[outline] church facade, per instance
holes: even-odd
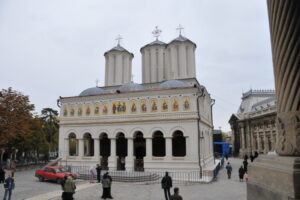
[[[195,54],[196,44],[181,35],[167,44],[157,39],[141,48],[142,58],[142,83],[138,84],[131,81],[131,65],[134,55],[128,51],[119,44],[105,53],[105,86],[89,88],[81,92],[78,96],[66,97],[60,97],[59,101],[61,106],[59,144],[60,158],[69,165],[90,166],[101,164],[103,169],[144,171],[151,170],[201,170],[210,169],[214,166],[212,136],[212,100],[206,88],[197,81],[196,77]]]
[[[231,126],[232,134],[232,149],[234,154],[242,156],[247,155],[253,154],[256,152],[260,154],[266,154],[271,151],[275,151],[275,145],[278,140],[277,131],[275,123],[277,114],[276,103],[276,98],[274,90],[249,90],[248,92],[244,93],[242,97],[242,101],[237,113],[233,114],[230,118],[229,122]]]

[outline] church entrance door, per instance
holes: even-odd
[[[124,134],[120,132],[120,133],[117,134],[116,145],[117,162],[117,170],[125,170],[125,158],[127,155],[128,148],[127,147],[127,139],[126,139]]]
[[[100,153],[101,159],[100,163],[103,170],[108,170],[108,157],[110,156],[111,142],[106,133],[101,133],[100,136]]]
[[[146,154],[146,144],[144,136],[143,138],[143,133],[139,131],[135,133],[134,144],[134,156],[135,154],[134,169],[136,171],[144,171],[144,158]]]

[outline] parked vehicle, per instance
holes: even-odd
[[[47,166],[42,169],[41,169],[35,171],[35,176],[40,180],[38,181],[42,182],[46,180],[54,181],[60,184],[63,180],[65,176],[70,176],[74,179],[78,178],[77,177],[77,175],[73,173],[71,173],[65,170],[65,168],[61,166]]]

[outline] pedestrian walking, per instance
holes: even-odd
[[[64,186],[67,179],[67,176],[64,176],[64,178],[61,182],[61,187],[63,192],[62,193],[62,200],[65,200],[66,198],[66,196],[64,190]]]
[[[254,157],[257,158],[259,154],[258,153],[256,150],[255,153]]]
[[[243,181],[245,172],[243,167],[242,165],[239,169],[239,181],[242,182]]]
[[[95,175],[96,175],[95,170],[95,168],[94,167],[90,167],[89,170],[89,181],[90,183],[94,183]]]
[[[73,194],[75,193],[76,187],[75,183],[72,178],[71,176],[68,176],[66,181],[65,182],[63,187],[64,195],[64,200],[73,200]]]
[[[161,182],[161,185],[164,190],[164,192],[166,200],[170,200],[170,188],[172,188],[172,179],[168,174],[168,172],[166,172],[164,177],[163,178]]]
[[[97,177],[97,182],[100,183],[101,179],[101,174],[102,168],[98,163],[96,167]]]
[[[4,184],[4,190],[5,188],[4,196],[3,200],[11,200],[12,190],[14,189],[15,185],[14,180],[11,176],[11,174],[8,174],[8,178],[5,179]]]
[[[228,179],[231,179],[232,167],[229,161],[226,166],[227,173],[228,177]]]
[[[244,156],[244,160],[248,160],[248,155],[246,153]]]
[[[180,195],[179,194],[179,188],[175,187],[174,189],[174,193],[170,198],[170,200],[183,200],[182,196]]]
[[[243,161],[244,171],[247,172],[248,161],[246,159]]]
[[[244,175],[245,181],[247,184],[248,180],[248,174],[246,173]]]
[[[250,158],[251,162],[253,162],[255,158],[255,155],[254,157],[252,153],[251,152]]]
[[[109,177],[108,172],[104,174],[101,181],[103,190],[102,197],[100,198],[104,199],[108,199],[106,198],[113,199],[112,195],[111,197],[111,192],[110,187],[111,189],[112,180],[110,176]]]
[[[225,154],[226,161],[228,161],[228,153]]]
[[[5,172],[2,166],[0,166],[0,184],[3,183],[4,183],[5,177]]]

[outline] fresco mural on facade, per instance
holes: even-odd
[[[190,100],[187,96],[185,99],[184,97],[183,106],[183,107],[185,111],[190,110]]]
[[[85,111],[86,116],[89,116],[91,112],[89,104],[86,108],[86,113]]]
[[[108,104],[104,104],[103,106],[102,113],[103,111],[103,115],[107,115],[108,113]]]
[[[142,113],[146,113],[147,111],[147,105],[146,100],[141,100],[141,104],[140,102],[141,107],[141,111]]]
[[[113,102],[112,107],[112,114],[122,114],[126,113],[126,102],[122,101],[117,101],[119,102]]]
[[[64,106],[63,116],[67,117],[66,116],[68,115],[68,111],[66,106]]]
[[[167,112],[168,110],[169,104],[169,100],[167,99],[162,99],[161,102],[161,111],[163,112]]]
[[[71,106],[70,111],[70,115],[73,116],[75,115],[75,110],[73,106]]]
[[[172,101],[172,111],[178,111],[179,109],[179,105],[177,97],[176,99],[175,97]]]
[[[158,101],[154,99],[155,100],[151,100],[151,112],[157,112],[158,106]]]
[[[100,113],[100,109],[99,105],[95,105],[94,108],[94,113],[95,115],[99,115]]]
[[[137,108],[136,103],[137,102],[133,101],[132,100],[130,108],[131,112],[131,114],[136,114],[137,112]]]
[[[77,115],[80,116],[82,115],[82,106],[80,105],[79,104],[78,109]]]

